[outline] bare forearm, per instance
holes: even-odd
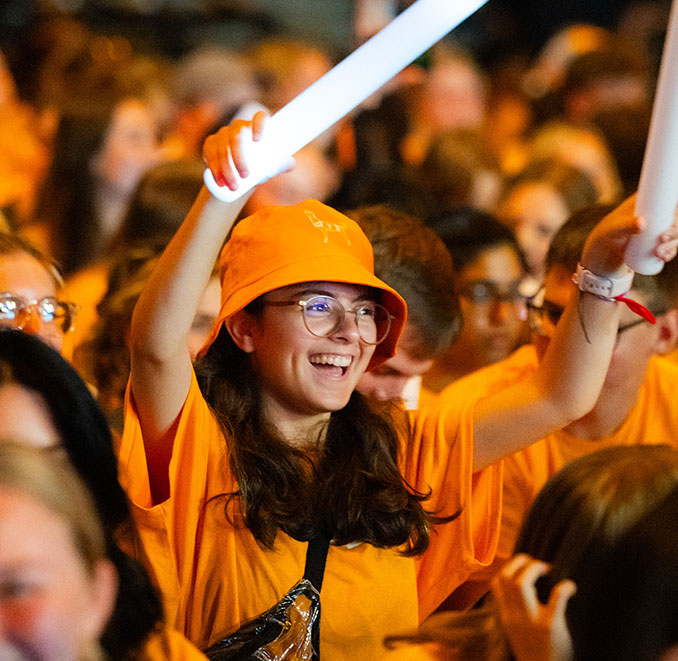
[[[221,246],[244,201],[227,205],[211,197],[207,190],[203,189],[186,219],[158,262],[135,308],[131,331],[131,387],[143,435],[152,494],[155,502],[161,502],[169,496],[168,468],[173,448],[170,431],[184,403],[190,387],[192,369],[187,340],[189,330],[202,294],[209,279]]]
[[[598,295],[576,291],[568,304],[538,369],[528,378],[477,402],[474,418],[474,466],[479,469],[542,438],[586,414],[593,408],[603,386],[616,340],[621,303]],[[624,252],[630,237],[642,230],[643,221],[634,215],[634,198],[631,197],[599,221],[588,237],[581,258],[584,273],[595,279],[592,292],[612,291],[614,283],[623,288],[630,286],[624,259]],[[671,255],[661,256],[661,243],[673,244],[673,237],[668,235],[661,238],[657,256],[670,259]],[[579,288],[589,289],[589,284],[578,275]]]
[[[474,431],[474,469],[478,470],[525,447],[586,414],[595,404],[606,376],[615,341],[621,304],[601,300],[591,295],[577,292],[561,319],[558,330],[537,370],[526,379],[511,386],[500,392],[482,399],[476,405]]]
[[[589,412],[597,400],[606,376],[615,343],[622,303],[601,300],[593,295],[577,291],[573,296],[574,300],[564,315],[563,323],[569,326],[568,332],[559,333],[552,339],[536,373],[543,392],[558,406],[567,422],[577,419]]]

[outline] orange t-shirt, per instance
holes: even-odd
[[[432,408],[438,406],[438,394],[424,387],[421,387],[416,409]]]
[[[98,318],[97,306],[105,294],[108,286],[108,264],[99,262],[71,276],[65,284],[65,297],[79,306],[73,329],[69,336],[69,341],[74,348],[89,338],[90,333]]]
[[[121,481],[130,497],[145,560],[164,597],[169,622],[202,649],[275,604],[303,575],[307,544],[279,532],[274,550],[262,549],[246,527],[230,524],[225,515],[223,494],[237,490],[227,457],[227,443],[194,378],[177,422],[170,468],[170,497],[165,502],[152,506],[143,441],[137,415],[129,393],[126,402],[125,429],[120,449]],[[411,413],[412,433],[402,441],[401,471],[410,486],[433,494],[425,506],[443,517],[463,507],[460,517],[433,530],[428,551],[417,558],[406,558],[393,549],[380,549],[365,543],[329,548],[321,598],[321,654],[332,661],[380,658],[384,653],[382,642],[385,635],[414,629],[471,571],[492,561],[497,542],[500,511],[501,463],[472,475],[472,432],[473,404],[461,408],[436,411],[428,409]]]
[[[577,438],[564,430],[557,431],[519,452],[504,459],[504,477],[501,532],[495,561],[492,565],[476,570],[450,603],[459,608],[470,605],[489,589],[490,580],[512,554],[524,517],[544,484],[567,463],[597,450],[612,446],[668,444],[678,448],[678,407],[675,394],[678,390],[678,364],[664,357],[656,356],[651,358],[635,405],[619,428],[609,435],[593,440]],[[457,382],[441,393],[441,401],[448,401],[472,390],[477,398],[523,378],[537,367],[537,358],[533,346],[529,345],[519,349],[506,359]]]
[[[162,632],[151,636],[144,646],[143,651],[143,658],[147,661],[204,661],[208,658],[182,634],[173,629],[165,628]]]

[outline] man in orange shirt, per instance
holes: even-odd
[[[432,403],[435,398],[428,390],[421,391],[422,377],[431,367],[435,358],[443,354],[458,337],[462,324],[460,305],[455,290],[453,263],[447,248],[436,232],[417,218],[383,205],[363,206],[347,213],[360,225],[373,247],[375,274],[399,292],[408,304],[408,318],[395,355],[379,367],[363,374],[358,383],[358,390],[365,395],[381,400],[402,399],[407,410],[418,409],[421,404]]]
[[[636,275],[630,296],[648,307],[657,318],[654,325],[627,310],[623,311],[610,368],[596,405],[589,414],[504,460],[504,477],[502,523],[497,557],[493,565],[477,572],[448,599],[446,607],[456,609],[471,605],[487,591],[490,579],[510,556],[525,514],[544,483],[569,461],[604,447],[616,445],[665,444],[678,446],[678,408],[675,404],[675,393],[678,388],[678,364],[663,357],[675,348],[678,334],[678,265],[669,263],[658,276]],[[518,381],[534,371],[543,355],[563,308],[576,289],[571,277],[580,249],[593,226],[612,207],[598,206],[576,213],[555,235],[548,256],[544,287],[528,306],[533,334],[533,344],[524,346],[504,361],[479,371],[449,386],[440,396],[444,402],[467,397],[470,391],[477,398]]]

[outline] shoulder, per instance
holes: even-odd
[[[441,402],[448,402],[454,400],[472,398],[476,399],[501,389],[519,380],[537,368],[538,362],[536,351],[532,344],[522,346],[507,358],[470,374],[452,383],[440,393],[439,398]]]
[[[646,380],[654,378],[659,378],[665,380],[678,381],[678,361],[674,360],[672,356],[654,356],[649,360],[646,376]]]

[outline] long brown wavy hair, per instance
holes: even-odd
[[[373,404],[357,392],[353,393],[346,407],[332,413],[328,425],[318,431],[318,441],[324,436],[322,451],[315,453],[291,445],[264,419],[256,374],[252,369],[248,355],[237,347],[227,330],[223,328],[205,356],[196,364],[196,372],[201,389],[228,442],[230,463],[238,484],[238,491],[228,495],[229,503],[237,497],[247,527],[262,545],[272,549],[278,529],[297,539],[310,539],[321,529],[339,545],[359,541],[383,548],[403,546],[402,552],[407,555],[417,555],[427,549],[431,524],[449,521],[455,517],[435,517],[421,506],[430,494],[416,492],[403,479],[398,466],[399,435],[408,432],[406,415],[391,405]]]

